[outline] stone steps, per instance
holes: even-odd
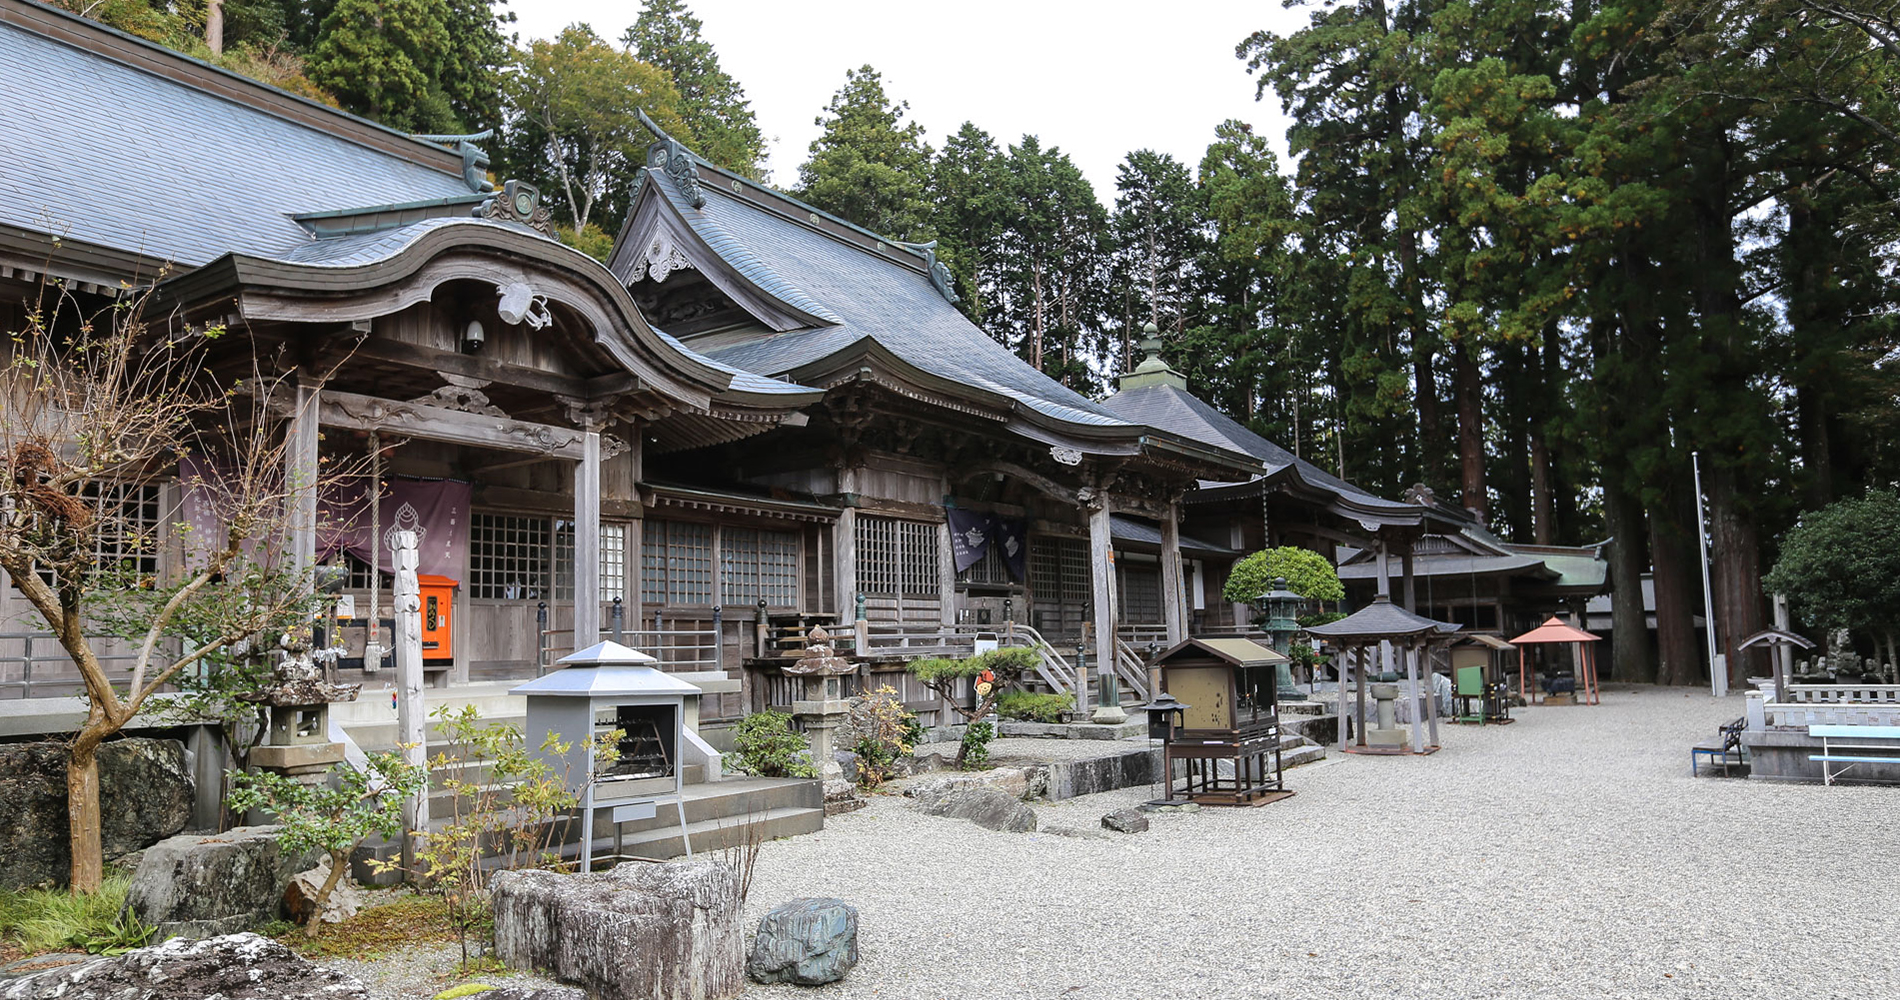
[[[687,829],[695,854],[702,850],[701,836],[707,837],[705,849],[717,849],[736,844],[746,838],[745,826],[755,824],[762,841],[822,830],[825,815],[822,783],[814,779],[727,778],[720,781],[688,784],[684,790]],[[621,852],[664,859],[685,853],[680,841],[678,806],[661,805],[651,819],[630,821],[620,826]],[[367,864],[369,857],[388,862],[400,854],[399,842],[377,840],[358,850],[352,870],[359,880],[384,886],[398,881],[394,874],[377,875]],[[556,839],[563,841],[557,848],[566,858],[578,856],[577,821],[559,816],[536,832],[544,834],[553,825]],[[594,830],[594,855],[614,854],[614,828],[608,808],[597,809]],[[444,812],[436,812],[438,798],[431,796],[432,829],[445,827]]]

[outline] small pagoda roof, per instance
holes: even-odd
[[[702,693],[699,687],[651,666],[658,661],[650,655],[612,641],[603,641],[556,661],[562,668],[511,689],[510,695],[580,697],[656,696],[696,696]]]
[[[1342,642],[1366,642],[1451,634],[1462,628],[1459,624],[1439,621],[1421,616],[1393,604],[1387,596],[1381,595],[1370,604],[1335,622],[1304,629],[1310,634]]]
[[[1816,644],[1805,637],[1787,630],[1771,627],[1749,636],[1739,644],[1739,648],[1749,648],[1758,644],[1766,644],[1772,647],[1783,645],[1794,645],[1804,649],[1813,649]]]
[[[1509,641],[1518,644],[1560,643],[1577,642],[1592,642],[1599,641],[1601,637],[1573,626],[1563,621],[1560,617],[1553,615],[1541,625]]]
[[[1270,648],[1247,639],[1230,637],[1196,638],[1191,637],[1184,640],[1157,656],[1156,664],[1164,664],[1179,654],[1193,650],[1215,657],[1236,667],[1247,668],[1273,665],[1289,661],[1288,657]]]

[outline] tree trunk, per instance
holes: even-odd
[[[1639,683],[1654,683],[1657,676],[1646,619],[1641,578],[1646,546],[1643,513],[1633,497],[1617,483],[1605,483],[1603,495],[1606,523],[1612,538],[1609,554],[1612,612],[1612,674],[1618,680]]]
[[[1710,527],[1713,563],[1712,589],[1718,617],[1718,640],[1725,655],[1730,684],[1739,689],[1749,676],[1762,676],[1768,669],[1765,645],[1742,651],[1739,643],[1765,627],[1765,609],[1760,587],[1761,568],[1759,535],[1752,517],[1741,508],[1736,472],[1717,461],[1708,475]]]
[[[1674,685],[1694,685],[1702,674],[1694,615],[1699,603],[1699,574],[1694,571],[1699,556],[1678,512],[1668,508],[1649,511],[1650,535],[1657,623],[1658,683]]]
[[[99,773],[96,751],[106,735],[102,721],[89,721],[72,745],[67,772],[67,783],[70,867],[69,877],[71,893],[76,896],[99,892],[103,878],[102,822]]]
[[[1415,344],[1413,357],[1414,403],[1418,418],[1419,468],[1420,482],[1430,486],[1443,466],[1437,457],[1442,454],[1441,419],[1432,351]],[[1297,450],[1297,414],[1295,421]]]
[[[1462,505],[1484,521],[1487,510],[1485,483],[1485,460],[1481,408],[1482,387],[1478,363],[1469,344],[1457,343],[1452,348],[1458,423],[1458,442],[1462,474]]]
[[[350,851],[340,851],[329,850],[330,868],[328,876],[316,895],[314,902],[314,912],[310,913],[305,925],[305,936],[312,938],[317,937],[322,923],[322,914],[333,891],[341,880],[341,876],[350,863]]]
[[[214,55],[221,55],[224,49],[223,34],[223,0],[207,0],[205,39],[207,46]]]

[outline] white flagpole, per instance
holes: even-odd
[[[1697,511],[1698,539],[1705,612],[1705,619],[1712,692],[1717,698],[1728,694],[1726,671],[1718,658],[1715,611],[1713,603],[1710,570],[1710,557],[1704,500],[1699,465],[1699,452],[1692,452]]]

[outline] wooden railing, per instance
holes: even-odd
[[[85,689],[83,680],[54,633],[47,631],[26,631],[22,632],[0,632],[0,698],[67,697],[83,694]],[[132,652],[98,653],[97,657],[110,676],[116,663],[128,672],[138,657]],[[168,640],[164,648],[173,648],[176,644]]]

